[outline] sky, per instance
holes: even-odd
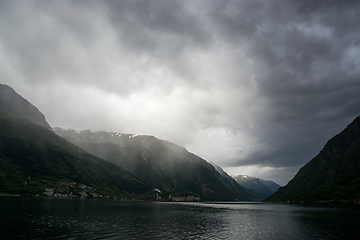
[[[38,108],[45,116],[50,126],[81,130],[106,131],[150,135],[178,144],[193,153],[220,166],[231,175],[243,174],[272,180],[284,186],[299,169],[319,153],[329,139],[340,132],[360,114],[360,5],[360,1],[350,1],[318,0],[314,1],[250,0],[229,1],[225,0],[144,1],[59,1],[0,1],[0,83],[8,85]]]

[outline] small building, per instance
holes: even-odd
[[[44,195],[49,196],[47,197],[52,197],[54,194],[54,189],[50,188],[51,189],[45,189]]]
[[[172,199],[172,201],[177,202],[186,202],[188,198],[187,196],[173,196]]]
[[[80,197],[84,198],[88,197],[88,195],[85,191],[81,191],[80,193],[79,191]]]
[[[195,200],[193,199],[197,199],[192,195],[191,195],[187,197],[187,201],[192,202]]]

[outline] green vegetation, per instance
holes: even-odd
[[[53,189],[61,194],[71,192],[73,196],[80,196],[80,190],[73,187],[61,188],[57,185],[72,182],[89,186],[96,190],[95,194],[105,196],[116,196],[120,198],[142,198],[155,187],[168,192],[187,192],[199,197],[203,200],[252,200],[248,192],[236,184],[230,189],[231,181],[221,177],[213,167],[202,159],[173,144],[152,137],[140,136],[127,139],[125,147],[110,143],[89,144],[89,148],[100,151],[107,158],[109,162],[94,156],[48,130],[37,125],[25,119],[0,118],[0,192],[13,194],[44,195],[45,189]],[[120,162],[125,167],[131,170],[132,174],[122,168]]]
[[[69,181],[84,184],[97,189],[100,194],[125,197],[129,194],[142,194],[152,188],[148,184],[121,168],[88,153],[58,136],[56,134],[25,119],[18,119],[0,118],[0,192],[19,194],[43,194],[45,188],[49,187],[49,181],[59,181],[57,182]]]
[[[313,202],[320,202],[325,200],[330,201],[350,201],[360,200],[360,137],[360,117],[357,117],[347,128],[327,142],[325,146],[318,155],[303,167],[299,171],[296,175],[285,187],[281,188],[265,201]]]
[[[14,194],[43,195],[55,194],[64,195],[90,196],[117,196],[123,198],[148,198],[147,193],[156,187],[166,192],[187,192],[200,197],[204,200],[253,200],[251,193],[236,183],[233,179],[221,176],[212,165],[177,145],[148,136],[135,136],[131,134],[124,134],[101,132],[79,131],[56,129],[60,137],[54,133],[41,112],[34,106],[8,86],[0,84],[0,192]],[[87,186],[87,192],[82,191],[80,186]]]
[[[221,176],[215,168],[210,164],[196,155],[189,153],[186,149],[166,141],[160,140],[152,136],[136,136],[128,134],[82,131],[66,130],[57,128],[56,133],[82,148],[92,154],[108,161],[121,167],[147,182],[154,187],[166,192],[188,192],[198,196],[203,200],[240,200],[244,201],[249,200],[254,200],[253,195],[246,189],[240,186],[231,178],[229,179]]]

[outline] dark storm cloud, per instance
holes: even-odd
[[[81,1],[0,1],[1,43],[0,75],[3,83],[9,84],[44,111],[51,124],[79,129],[88,128],[96,130],[120,131],[154,135],[187,147],[191,151],[219,165],[235,168],[241,166],[250,171],[257,171],[282,183],[289,179],[289,171],[293,172],[317,154],[328,140],[343,129],[360,113],[360,38],[358,33],[360,28],[360,1],[219,1],[165,1],[89,1],[85,4]],[[281,172],[288,172],[281,177]]]
[[[187,5],[182,1],[163,1],[108,1],[107,4],[109,20],[113,28],[117,35],[117,43],[128,50],[138,54],[150,55],[163,66],[169,68],[175,73],[180,76],[185,80],[192,81],[195,85],[196,75],[196,70],[190,64],[188,51],[192,52],[201,51],[210,47],[213,37],[206,25],[191,4]]]
[[[163,48],[171,48],[176,46],[177,42],[166,42],[166,36],[175,37],[170,40],[178,38],[183,42],[181,48],[188,47],[203,47],[209,40],[210,35],[205,30],[195,13],[188,11],[182,1],[166,1],[151,1],[147,2],[141,1],[113,1],[107,2],[108,14],[111,22],[114,28],[118,33],[119,41],[129,45],[133,49],[140,52],[145,51],[153,52],[164,51]],[[166,46],[161,45],[166,43]]]
[[[240,159],[238,163],[243,164],[256,164],[270,166],[291,166],[305,163],[324,143],[330,137],[328,133],[334,134],[346,126],[359,112],[360,93],[359,76],[359,58],[355,55],[359,53],[359,38],[357,34],[359,29],[358,2],[350,1],[340,3],[332,1],[325,1],[314,4],[309,1],[304,2],[268,1],[266,3],[253,1],[235,1],[213,10],[218,28],[222,32],[224,37],[234,44],[245,44],[248,55],[255,59],[258,70],[255,81],[259,91],[258,95],[267,99],[268,103],[262,119],[267,121],[259,130],[259,139],[264,138],[269,142],[265,144],[271,149],[259,149],[245,159]],[[324,125],[327,127],[313,128],[318,125]]]

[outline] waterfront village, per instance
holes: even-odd
[[[105,196],[96,193],[96,189],[93,188],[84,184],[78,184],[75,182],[57,182],[57,185],[61,185],[58,189],[57,187],[46,188],[44,192],[44,195],[48,197],[72,198],[90,198],[88,197],[95,198],[102,198]],[[109,198],[109,195],[104,197]]]
[[[165,192],[161,192],[160,190],[155,188],[147,194],[137,195],[133,194],[129,194],[121,196],[115,196],[110,193],[106,194],[99,194],[96,188],[89,186],[84,184],[66,180],[57,180],[41,179],[41,184],[37,185],[38,193],[34,196],[38,197],[43,196],[47,197],[60,198],[84,198],[82,199],[91,198],[97,198],[127,200],[136,200],[159,201],[188,202],[199,202],[200,198],[191,193]],[[28,186],[34,184],[29,184],[35,180],[28,177],[24,184]],[[0,196],[20,196],[22,195],[6,194],[0,193]]]
[[[193,194],[189,193],[185,193],[167,192],[163,193],[158,189],[154,189],[153,192],[152,197],[148,200],[159,201],[164,201],[183,202],[198,202],[200,201],[200,197],[195,197]]]
[[[99,194],[97,194],[97,190],[92,187],[88,186],[84,184],[78,184],[74,182],[57,182],[58,185],[63,186],[60,188],[56,188],[54,187],[45,189],[44,196],[50,197],[67,198],[105,198],[109,199],[110,198],[117,199],[117,197],[104,196]],[[139,196],[136,197],[138,199],[142,199],[150,201],[162,201],[185,202],[199,202],[201,197],[196,197],[192,194],[181,193],[171,192],[172,193],[167,192],[163,193],[158,189],[153,189],[152,193],[150,194]],[[135,200],[135,196],[131,194],[126,198],[121,198],[121,200],[125,200],[130,199]]]

